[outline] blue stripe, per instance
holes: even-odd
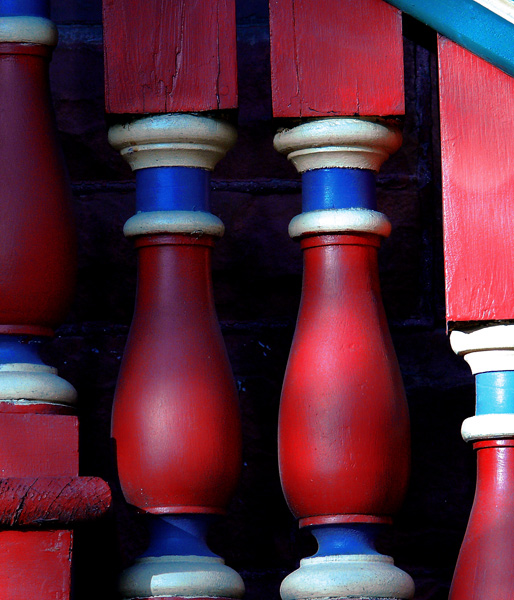
[[[362,208],[376,210],[376,189],[374,172],[369,170],[344,168],[327,168],[325,169],[317,169],[305,172],[302,176],[302,208],[304,212],[327,209]]]
[[[174,555],[182,556],[188,555],[217,557],[208,547],[206,541],[206,534],[213,517],[212,515],[196,514],[198,515],[148,516],[150,523],[150,544],[147,550],[142,556],[147,557],[169,556]]]
[[[50,5],[49,0],[0,0],[0,17],[15,16],[33,16],[50,18]]]
[[[40,343],[32,341],[30,342],[26,341],[26,338],[20,336],[0,335],[0,364],[7,363],[19,363],[44,364],[39,355],[39,351]]]
[[[318,543],[318,550],[314,557],[337,555],[366,554],[370,554],[374,555],[379,554],[375,548],[375,539],[381,525],[371,524],[339,524],[337,525],[326,525],[314,526],[310,528],[311,532],[315,537]]]
[[[210,179],[210,172],[204,169],[184,167],[157,167],[136,170],[136,206],[138,212],[180,210],[209,212]]]
[[[409,14],[470,51],[496,66],[508,74],[514,77],[514,25],[493,12],[471,0],[386,0],[392,5]]]
[[[478,373],[476,376],[476,415],[493,414],[514,413],[514,371],[499,371],[495,372]]]

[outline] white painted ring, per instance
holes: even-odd
[[[176,166],[193,167],[213,170],[217,163],[236,142],[237,132],[233,126],[223,121],[189,114],[180,114],[176,113],[151,116],[138,119],[130,123],[112,126],[109,131],[109,143],[117,149],[134,170],[153,167]]]
[[[386,237],[391,233],[391,224],[385,215],[377,211],[366,209],[331,209],[329,210],[319,210],[302,213],[294,217],[289,224],[289,235],[293,238],[297,238],[303,235],[317,235],[332,233],[355,232],[371,233]]]
[[[497,371],[514,370],[514,325],[493,325],[466,332],[457,330],[452,331],[450,335],[450,343],[453,350],[456,354],[463,356],[470,366],[473,374]]]
[[[220,557],[182,556],[143,557],[137,560],[134,565],[122,572],[119,589],[123,598],[164,596],[217,598],[221,597],[237,599],[242,598],[244,594],[244,584],[239,574],[225,564]]]
[[[71,384],[57,375],[56,369],[42,365],[17,363],[10,368],[6,363],[0,371],[0,401],[35,401],[45,403],[69,404],[74,405],[77,400],[77,392]],[[36,365],[42,368],[35,369]]]
[[[478,415],[465,419],[462,425],[461,432],[462,436],[465,441],[475,441],[491,439],[498,439],[514,437],[514,414],[508,413],[503,414],[488,414]]]
[[[314,600],[332,598],[392,598],[411,599],[414,594],[414,583],[410,576],[395,566],[391,557],[380,555],[337,555],[302,559],[300,563],[300,568],[284,579],[280,591],[282,600]]]
[[[0,42],[25,43],[41,44],[54,47],[57,43],[58,39],[58,32],[54,23],[48,19],[42,17],[30,16],[10,16],[8,17],[0,17]]]
[[[198,235],[210,235],[218,237],[222,237],[224,233],[224,226],[222,221],[217,217],[210,213],[198,211],[151,211],[137,213],[126,222],[123,230],[126,237],[131,237],[143,235],[174,233]]]
[[[311,121],[290,129],[279,131],[274,138],[274,147],[280,152],[286,154],[300,173],[315,169],[334,167],[368,169],[377,172],[388,157],[399,149],[402,139],[401,131],[394,125],[376,120],[338,117]]]

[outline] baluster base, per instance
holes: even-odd
[[[283,600],[330,598],[341,600],[348,598],[386,598],[407,600],[414,596],[414,582],[410,576],[395,566],[392,558],[384,555],[363,555],[336,555],[307,558],[300,560],[300,568],[288,576],[282,583],[280,593]]]
[[[244,594],[244,584],[239,574],[229,567],[225,565],[223,559],[216,557],[192,556],[161,556],[139,558],[133,566],[127,569],[122,573],[120,581],[120,591],[123,598],[148,598],[153,596],[176,598],[184,597],[191,598],[225,598],[235,599],[242,598]]]

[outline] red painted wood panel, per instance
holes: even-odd
[[[514,184],[514,79],[468,51],[444,38],[439,38],[441,131],[443,178],[443,204],[446,293],[446,315],[448,321],[466,321],[514,318],[514,213],[513,206]]]
[[[400,11],[380,0],[270,0],[271,54],[273,113],[276,117],[355,115],[398,115],[404,113],[403,50]]]
[[[68,600],[70,592],[70,576],[72,537],[71,531],[29,531],[25,532],[15,531],[1,531],[0,536],[0,546],[2,550],[0,554],[0,600],[25,600],[38,598],[42,600]]]
[[[73,476],[78,475],[78,420],[75,416],[1,413],[0,418],[0,477]]]
[[[108,0],[104,0],[105,89],[107,113],[165,113],[237,108],[235,0]]]

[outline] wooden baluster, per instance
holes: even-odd
[[[209,550],[204,539],[212,517],[224,512],[238,480],[241,462],[241,434],[237,393],[214,308],[209,258],[216,238],[224,233],[223,223],[209,212],[210,172],[235,141],[235,128],[221,120],[196,114],[169,114],[169,110],[200,111],[236,107],[234,3],[214,0],[199,7],[187,2],[167,3],[126,1],[103,3],[106,38],[106,103],[108,111],[122,114],[152,111],[158,114],[111,127],[109,139],[136,172],[137,214],[125,224],[124,235],[134,239],[139,261],[136,306],[115,395],[112,428],[121,485],[127,501],[148,515],[151,537],[149,549],[120,577],[123,598],[165,596],[240,598],[245,590],[240,576]],[[199,64],[205,67],[199,77]]]
[[[304,255],[304,276],[301,305],[283,387],[279,423],[279,457],[282,486],[291,511],[317,538],[319,549],[315,556],[301,560],[300,568],[285,579],[280,590],[283,600],[314,598],[411,598],[415,590],[411,577],[393,565],[392,558],[379,554],[373,545],[377,532],[399,508],[406,490],[410,458],[409,415],[401,378],[380,296],[376,251],[382,238],[391,232],[388,219],[376,209],[375,174],[388,156],[399,148],[402,138],[396,126],[377,117],[403,112],[403,88],[400,14],[386,4],[375,0],[359,2],[331,2],[322,6],[312,1],[271,3],[273,98],[275,116],[326,116],[277,133],[274,146],[289,157],[302,175],[303,213],[293,219],[288,230],[292,238],[299,239]],[[354,118],[354,114],[373,115],[374,119]]]
[[[3,138],[0,147],[0,384],[0,520],[2,524],[0,535],[0,577],[2,581],[0,596],[10,600],[41,596],[62,599],[69,598],[72,539],[69,523],[101,514],[109,507],[110,495],[107,485],[96,478],[78,478],[78,423],[73,406],[76,401],[76,389],[57,375],[57,369],[43,364],[38,351],[41,339],[53,335],[53,330],[66,316],[74,290],[76,246],[70,198],[71,194],[57,138],[49,93],[48,66],[58,32],[48,17],[47,2],[36,0],[31,2],[0,0],[0,130]],[[46,523],[52,523],[52,529],[40,529]]]
[[[511,567],[514,556],[514,513],[513,508],[514,464],[514,326],[508,323],[513,320],[514,274],[511,266],[514,255],[511,218],[512,210],[514,151],[508,141],[514,133],[514,79],[449,40],[440,37],[439,46],[445,267],[446,277],[446,316],[451,332],[450,339],[453,349],[469,363],[476,380],[476,415],[465,420],[462,427],[462,435],[477,451],[477,485],[474,503],[456,567],[450,594],[451,600],[508,599],[514,597],[514,574]]]

